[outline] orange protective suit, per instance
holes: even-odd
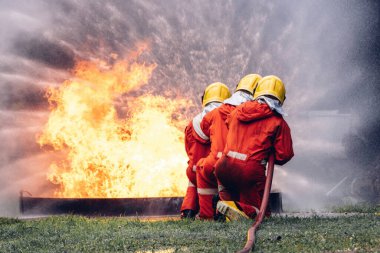
[[[220,193],[222,200],[234,200],[249,217],[254,217],[261,205],[265,184],[266,177],[265,172],[265,166],[270,152],[275,151],[275,163],[280,165],[284,164],[294,156],[291,135],[289,127],[281,115],[274,111],[272,111],[266,103],[261,101],[249,101],[237,107],[227,120],[229,130],[223,156],[216,165],[216,176],[218,180],[222,185]],[[268,210],[267,215],[271,214]]]
[[[197,189],[196,170],[196,165],[198,161],[202,158],[207,156],[210,152],[210,145],[208,141],[202,139],[198,140],[193,136],[196,136],[193,126],[193,122],[190,121],[185,130],[185,148],[189,159],[188,162],[188,166],[186,172],[189,182],[188,188],[181,207],[181,212],[185,210],[194,210],[194,213],[197,213],[199,209]]]
[[[200,141],[209,139],[211,143],[211,151],[208,156],[199,160],[196,167],[197,186],[200,209],[199,212],[199,217],[202,219],[213,219],[214,215],[214,209],[212,205],[212,199],[214,195],[218,193],[218,186],[214,172],[214,166],[216,162],[221,156],[225,146],[228,129],[226,123],[227,116],[235,109],[235,106],[228,104],[224,104],[205,115],[200,125],[203,135],[202,133],[203,138],[198,135],[195,135],[196,139]]]

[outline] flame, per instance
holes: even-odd
[[[47,93],[51,109],[48,121],[43,132],[38,139],[40,145],[51,146],[56,150],[64,150],[67,154],[66,159],[51,164],[48,175],[48,180],[59,186],[55,193],[56,197],[104,197],[108,198],[123,197],[148,197],[183,196],[187,181],[185,174],[186,163],[187,159],[183,144],[183,129],[185,121],[180,111],[189,106],[191,102],[185,99],[169,99],[161,96],[145,95],[137,97],[130,97],[124,106],[127,110],[128,119],[120,119],[115,108],[115,99],[121,95],[140,88],[148,82],[156,65],[137,64],[132,58],[122,61],[117,61],[113,66],[109,66],[103,62],[93,62],[83,61],[78,63],[75,68],[72,79],[66,81],[58,87],[49,89]],[[131,56],[135,59],[141,52]]]

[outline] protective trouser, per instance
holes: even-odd
[[[214,172],[214,166],[217,160],[214,156],[210,154],[209,156],[200,160],[197,165],[197,170],[196,174],[197,180],[197,188],[199,203],[200,210],[199,211],[199,217],[202,219],[213,219],[215,212],[212,203],[213,196],[218,193],[218,189],[217,182]]]
[[[236,201],[237,204],[247,216],[252,218],[257,214],[262,202],[265,185],[266,176],[265,173],[265,167],[261,161],[251,160],[243,160],[223,155],[215,165],[215,174],[220,184],[219,189],[220,190],[219,195],[222,200],[229,200]],[[267,208],[266,215],[270,216],[270,211]]]
[[[197,185],[196,172],[196,166],[194,165],[192,166],[188,166],[186,173],[189,180],[189,182],[185,196],[181,207],[181,211],[186,210],[193,210],[197,212],[199,208],[198,201]]]

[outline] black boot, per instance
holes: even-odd
[[[215,194],[213,197],[212,201],[212,205],[214,212],[214,220],[220,222],[225,222],[226,220],[226,219],[225,215],[222,214],[218,212],[216,208],[217,206],[217,204],[220,199],[219,194]]]
[[[196,211],[195,210],[187,209],[185,211],[184,209],[181,213],[181,219],[190,219],[194,220],[196,215]]]

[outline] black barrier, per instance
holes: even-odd
[[[22,215],[49,215],[72,214],[94,216],[152,216],[175,215],[180,213],[180,208],[184,197],[168,197],[146,198],[54,198],[28,197],[21,195],[20,198],[20,210]],[[270,198],[270,206],[273,213],[282,212],[282,206],[281,193],[271,193]]]

